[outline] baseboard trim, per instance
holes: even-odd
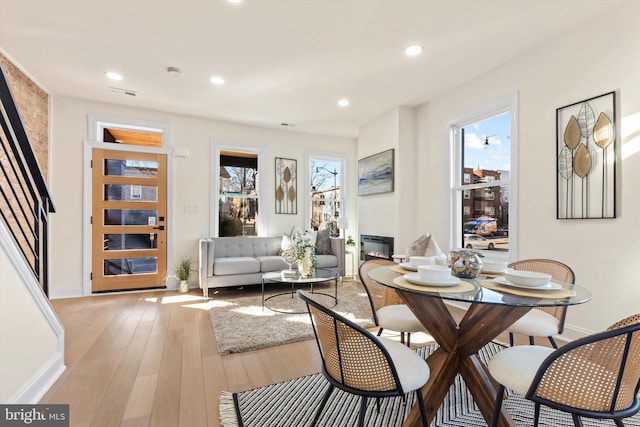
[[[16,394],[8,403],[13,404],[37,404],[51,387],[58,379],[66,369],[64,362],[64,355],[59,353],[48,363],[20,390]]]

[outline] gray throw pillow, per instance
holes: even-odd
[[[315,247],[316,249],[316,254],[321,255],[328,255],[332,254],[331,248],[330,233],[331,229],[327,227],[327,228],[320,230],[317,235]]]

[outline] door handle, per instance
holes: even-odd
[[[153,229],[164,230],[165,230],[165,226],[163,225],[159,225],[161,226],[153,227]]]

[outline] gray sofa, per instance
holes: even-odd
[[[262,280],[262,274],[266,272],[288,269],[288,266],[279,255],[281,247],[282,237],[227,237],[205,238],[199,240],[199,285],[203,292],[204,297],[208,297],[208,288],[214,288],[260,284]],[[331,269],[338,272],[341,277],[345,275],[345,243],[343,238],[330,238],[332,255],[317,255],[318,267]],[[293,268],[298,269],[294,264]]]

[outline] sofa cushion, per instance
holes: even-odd
[[[337,257],[334,255],[318,255],[316,256],[318,267],[319,268],[337,267],[338,265],[337,261]]]
[[[283,261],[282,257],[278,256],[261,256],[256,258],[260,263],[260,272],[279,271],[290,267]]]
[[[260,266],[260,261],[255,258],[249,257],[227,257],[225,258],[216,258],[214,266],[214,275],[244,274],[249,273],[256,273],[260,272],[261,264]]]
[[[328,227],[318,231],[315,246],[317,255],[327,255],[332,254],[331,248],[330,233],[330,229]]]

